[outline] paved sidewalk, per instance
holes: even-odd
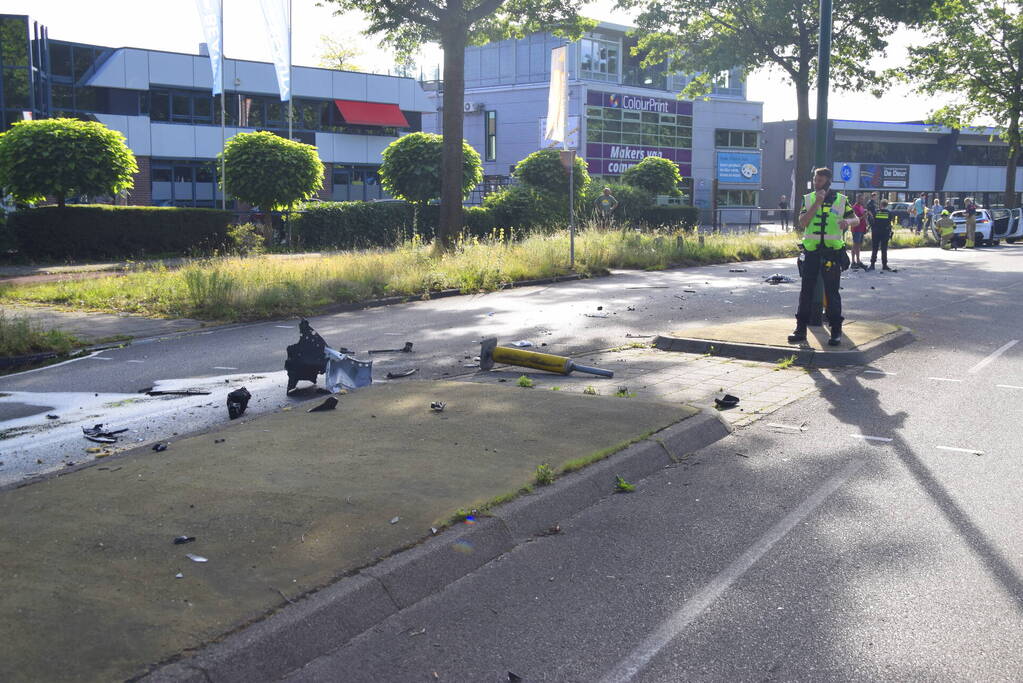
[[[201,321],[187,318],[173,319],[152,318],[135,315],[72,311],[66,311],[46,306],[30,306],[3,304],[0,308],[8,319],[18,317],[25,317],[43,329],[58,329],[71,334],[86,343],[94,343],[103,340],[152,337],[198,329],[211,324]]]

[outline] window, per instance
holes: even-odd
[[[758,192],[753,190],[719,190],[717,194],[717,205],[720,207],[740,206],[745,207],[753,207],[758,205]]]
[[[759,147],[759,133],[755,131],[729,130],[719,129],[715,131],[715,146],[721,148],[751,148],[755,149]]]
[[[151,121],[166,121],[170,120],[170,96],[168,92],[164,91],[151,91],[149,113]]]
[[[27,19],[14,17],[0,18],[0,57],[5,67],[20,66],[24,67],[28,66],[28,53],[29,39]]]
[[[593,37],[580,40],[580,69],[582,78],[618,82],[619,54],[620,47],[618,41],[605,40]]]
[[[23,67],[14,69],[4,69],[2,74],[3,84],[3,100],[5,108],[12,109],[30,109],[29,80],[29,71]]]
[[[932,143],[894,143],[836,140],[833,145],[832,159],[839,162],[873,162],[878,163],[891,162],[915,164],[930,164],[934,163],[937,146]]]
[[[54,77],[58,76],[72,78],[72,64],[71,45],[53,42],[50,45],[50,56],[51,72]]]
[[[485,111],[485,161],[496,161],[497,144],[496,111]]]
[[[193,161],[175,160],[154,160],[151,172],[151,197],[155,205],[166,206],[214,207],[216,203],[216,162],[212,160]]]

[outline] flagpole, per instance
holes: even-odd
[[[288,84],[289,88],[288,103],[288,135],[289,141],[293,139],[293,103],[292,64],[292,0],[288,0]]]
[[[220,70],[221,122],[222,144],[221,160],[222,210],[226,211],[226,196],[227,192],[226,175],[226,162],[224,153],[226,149],[226,102],[225,79],[224,75],[226,64],[226,56],[224,50],[223,18],[224,0],[220,0],[220,10],[219,14],[220,30]]]

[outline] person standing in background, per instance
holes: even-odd
[[[852,209],[859,222],[854,223],[851,229],[853,242],[851,252],[851,268],[865,268],[861,260],[860,254],[863,241],[868,228],[867,209],[863,204],[864,196],[861,192],[853,205]]]
[[[966,248],[974,248],[975,244],[976,218],[977,214],[977,207],[973,197],[968,197],[965,201],[966,227]]]
[[[911,215],[914,219],[910,226],[915,229],[915,232],[919,234],[923,227],[923,223],[926,210],[925,207],[925,196],[922,192],[915,201],[914,199],[911,211]]]
[[[874,214],[871,225],[872,249],[870,265],[866,270],[874,271],[879,249],[881,253],[882,271],[893,271],[888,265],[887,255],[888,243],[892,235],[891,220],[891,215],[888,210],[888,204],[887,200],[882,199],[879,207]]]
[[[786,195],[781,195],[778,203],[778,207],[781,213],[781,219],[783,230],[787,232],[789,229],[789,218],[788,214],[789,208],[788,200]]]

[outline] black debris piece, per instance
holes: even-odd
[[[509,671],[508,674],[508,679],[509,683],[521,683],[525,679],[518,675],[513,672]]]
[[[445,402],[435,401],[430,403],[430,408],[435,412],[443,412],[446,406]]]
[[[743,273],[747,272],[747,269],[743,268],[734,268],[729,270],[729,272],[736,273]]]
[[[394,379],[406,377],[410,376],[418,372],[418,368],[412,368],[404,371],[390,372],[386,374],[386,379]]]
[[[117,443],[119,434],[126,432],[127,428],[116,430],[111,430],[103,429],[103,424],[99,423],[90,428],[82,427],[83,433],[86,439],[97,443],[110,444]]]
[[[406,353],[411,353],[413,349],[413,342],[407,341],[402,349],[382,349],[370,350],[367,352],[371,354],[384,353],[395,353],[399,352]]]
[[[197,538],[190,536],[183,535],[174,538],[172,542],[176,545],[180,545],[189,543],[194,542]]]
[[[227,440],[225,438],[221,438],[219,439],[215,439],[214,443],[216,444],[223,443]]]
[[[115,437],[103,437],[99,436],[85,435],[86,439],[97,443],[110,444],[117,443],[118,439]]]
[[[59,416],[55,414],[47,414],[46,417],[47,419],[56,420],[54,419],[59,419]]]
[[[726,393],[722,396],[715,398],[715,404],[720,409],[727,409],[735,407],[739,403],[740,399],[737,397]]]
[[[764,279],[766,283],[774,285],[784,283],[791,283],[796,282],[791,278],[787,277],[778,273],[776,273]]]
[[[167,450],[168,448],[167,444],[162,443],[158,443],[153,445],[152,450],[156,452],[162,452]]]
[[[300,323],[300,341],[287,347],[287,358],[285,362],[285,369],[288,375],[288,381],[286,393],[290,393],[297,385],[298,381],[302,380],[315,383],[318,375],[325,373],[326,363],[326,357],[324,351],[326,343],[320,335],[313,330],[307,320],[303,319]]]
[[[251,398],[251,394],[244,386],[229,393],[227,397],[227,406],[230,419],[235,419],[239,417],[245,412],[248,403]]]
[[[330,396],[320,404],[308,410],[307,412],[321,412],[334,410],[340,401],[335,396]]]

